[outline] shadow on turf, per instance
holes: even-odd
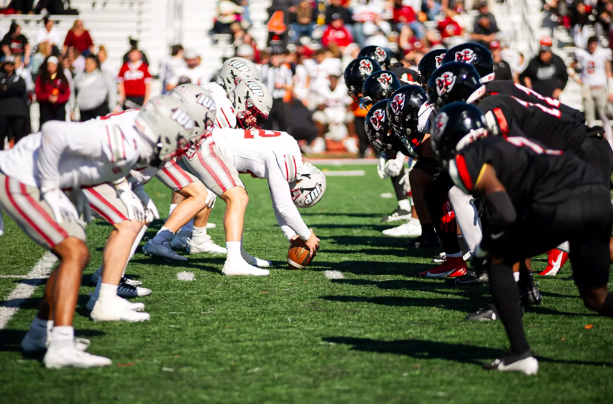
[[[460,344],[413,339],[389,341],[383,341],[364,338],[338,337],[326,337],[321,339],[327,342],[339,344],[353,345],[352,350],[369,352],[388,353],[407,356],[418,359],[438,359],[449,360],[463,363],[480,365],[486,361],[505,356],[507,352],[497,349]],[[565,364],[597,366],[612,366],[613,363],[603,362],[596,362],[573,360],[562,360],[537,356],[539,361],[545,362]]]
[[[20,344],[26,333],[26,330],[2,329],[4,330],[0,330],[0,352],[23,352]],[[75,329],[75,337],[80,338],[89,338],[103,336],[107,334],[103,331],[83,329]],[[39,352],[23,354],[24,357],[42,359],[45,352],[41,351]]]
[[[385,214],[379,213],[354,213],[332,212],[328,213],[324,212],[301,212],[301,216],[337,216],[358,217],[362,217],[367,218],[372,217],[381,218]]]
[[[419,273],[432,268],[431,264],[412,263],[404,262],[406,263],[398,262],[393,263],[387,262],[353,261],[342,261],[338,262],[320,261],[313,261],[313,266],[307,267],[307,270],[320,271],[331,270],[335,270],[352,273],[358,275],[400,275],[412,277]]]
[[[130,260],[133,263],[148,265],[173,266],[177,266],[181,268],[189,268],[197,270],[202,270],[213,273],[220,274],[220,269],[210,266],[212,264],[223,265],[226,258],[225,256],[215,257],[209,255],[205,258],[195,258],[195,256],[189,256],[189,261],[185,262],[175,261],[169,261],[156,257],[147,257],[143,256],[140,258]]]

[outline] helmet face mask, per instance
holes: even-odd
[[[375,60],[367,57],[359,57],[350,62],[345,70],[344,75],[344,79],[348,90],[348,94],[355,102],[359,102],[362,95],[362,90],[365,80],[373,73],[381,70],[381,68]]]
[[[254,80],[241,82],[236,88],[232,95],[233,102],[238,124],[244,129],[259,129],[267,121],[272,105],[272,97],[266,86],[261,82]]]
[[[427,97],[425,92],[419,85],[408,85],[400,88],[392,95],[388,104],[387,110],[391,125],[393,135],[398,138],[406,150],[406,154],[413,156],[417,155],[416,149],[421,145],[424,135],[418,128],[419,120],[419,113],[422,107],[427,101]]]

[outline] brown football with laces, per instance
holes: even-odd
[[[289,269],[302,269],[309,265],[313,258],[309,250],[303,246],[294,244],[292,244],[289,249],[287,258],[288,264]]]

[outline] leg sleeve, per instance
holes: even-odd
[[[474,252],[476,247],[478,246],[482,238],[482,233],[481,222],[471,196],[466,194],[457,187],[455,186],[449,190],[449,199],[453,207],[457,223],[467,244],[470,251]]]

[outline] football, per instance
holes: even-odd
[[[306,267],[312,260],[312,256],[309,250],[304,247],[300,245],[292,244],[289,249],[287,258],[288,264],[289,269],[302,269]]]

